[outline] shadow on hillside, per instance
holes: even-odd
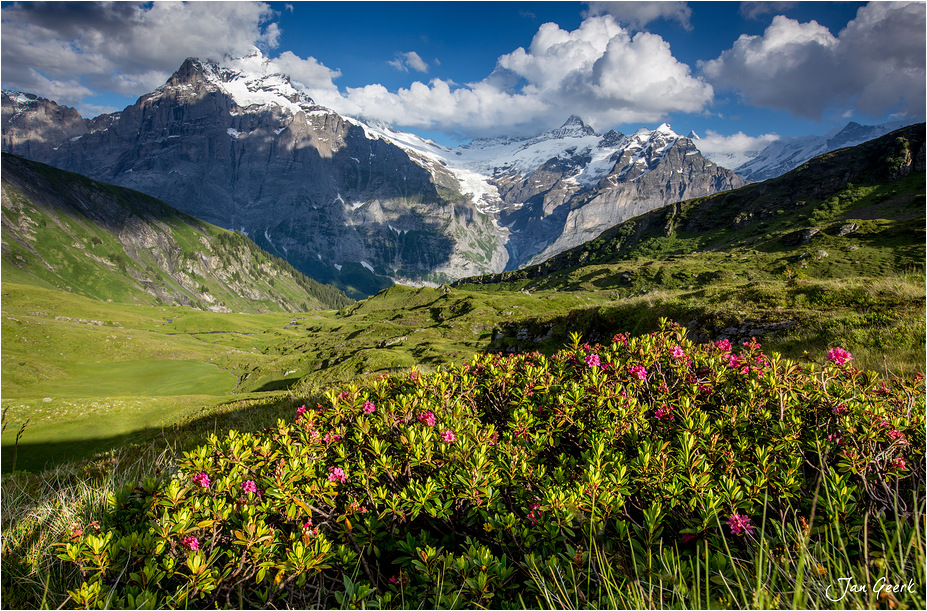
[[[141,431],[113,436],[64,442],[44,443],[20,443],[17,447],[13,445],[3,445],[0,454],[0,472],[7,474],[14,470],[37,472],[48,468],[52,468],[66,462],[89,458],[97,454],[148,438],[152,438],[161,431],[153,429],[145,429]]]
[[[15,450],[16,460],[14,465],[14,444],[5,440],[0,452],[0,472],[7,474],[13,470],[37,472],[71,462],[89,459],[111,450],[126,448],[138,444],[153,444],[158,447],[172,447],[178,456],[203,442],[213,433],[221,437],[229,430],[252,431],[274,425],[280,417],[292,422],[297,406],[317,400],[308,396],[298,399],[287,394],[281,393],[277,396],[258,397],[254,396],[233,397],[221,404],[204,408],[187,422],[167,427],[150,427],[118,435],[105,435],[105,425],[101,425],[99,437],[63,442],[33,443],[20,443]],[[28,427],[23,438],[28,439]]]

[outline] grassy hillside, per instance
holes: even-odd
[[[307,278],[284,261],[265,252],[245,236],[204,223],[143,194],[6,154],[2,156],[2,194],[3,216],[2,270],[5,281],[57,288],[96,299],[125,303],[184,305],[203,310],[233,312],[300,311],[341,307],[352,301],[338,290]]]

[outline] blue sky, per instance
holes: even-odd
[[[790,2],[340,2],[135,4],[72,3],[3,3],[2,8],[2,87],[29,91],[78,108],[86,116],[121,109],[164,82],[187,56],[219,57],[224,53],[242,53],[255,46],[319,102],[340,112],[379,119],[450,145],[488,135],[530,135],[561,124],[570,114],[577,113],[600,132],[613,128],[626,133],[668,121],[678,133],[698,132],[706,146],[720,151],[759,146],[777,137],[824,133],[851,120],[866,123],[924,120],[925,102],[925,7],[924,3]]]

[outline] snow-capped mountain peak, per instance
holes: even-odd
[[[664,136],[678,138],[680,135],[676,134],[668,123],[662,123],[654,132]]]
[[[294,114],[300,111],[309,111],[317,107],[312,99],[294,86],[289,77],[277,71],[275,65],[255,48],[252,53],[242,56],[226,56],[220,61],[188,58],[167,82],[151,95],[158,97],[166,95],[199,96],[202,90],[219,90],[233,100],[238,107],[249,112],[269,110],[280,107]]]
[[[545,132],[534,139],[545,139],[578,138],[597,135],[595,131],[589,126],[577,115],[571,115],[561,127]]]

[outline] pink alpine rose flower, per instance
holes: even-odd
[[[541,505],[538,503],[532,502],[534,503],[529,503],[529,507],[530,511],[527,516],[533,526],[538,523],[538,519],[543,512],[540,509]]]
[[[328,477],[329,481],[343,483],[347,480],[346,474],[343,468],[337,467],[330,467],[330,473]]]
[[[600,358],[597,354],[591,354],[585,357],[585,362],[587,366],[592,367],[599,367],[601,363]]]
[[[754,528],[751,523],[751,519],[747,516],[736,512],[730,516],[728,523],[731,530],[732,534],[739,535],[746,533],[747,534],[754,534]]]
[[[449,430],[444,430],[441,435],[442,439],[445,443],[452,444],[456,442],[456,437],[453,431]]]
[[[671,406],[666,406],[665,404],[659,408],[655,409],[655,416],[659,421],[664,422],[671,422],[674,418],[673,410],[675,409]]]
[[[637,377],[641,380],[645,380],[647,376],[647,371],[645,367],[641,365],[633,365],[629,370],[631,374]]]
[[[257,487],[255,482],[251,480],[247,480],[241,484],[242,491],[246,493],[257,493]]]
[[[194,483],[201,487],[206,489],[210,488],[211,480],[205,472],[201,472],[195,475],[194,475],[192,479]]]
[[[436,424],[436,418],[432,411],[426,411],[418,416],[418,421],[430,427],[434,427]]]
[[[181,540],[181,544],[188,549],[192,551],[195,551],[199,549],[199,542],[197,537],[191,535]]]
[[[675,346],[670,349],[670,355],[677,359],[681,359],[684,357],[684,353],[683,349],[679,346]]]
[[[846,350],[840,347],[836,347],[827,352],[827,359],[839,365],[842,365],[851,360],[853,360],[852,354]]]
[[[366,415],[367,414],[373,413],[376,409],[376,408],[375,404],[369,401],[365,401],[364,405],[363,406],[363,411]]]

